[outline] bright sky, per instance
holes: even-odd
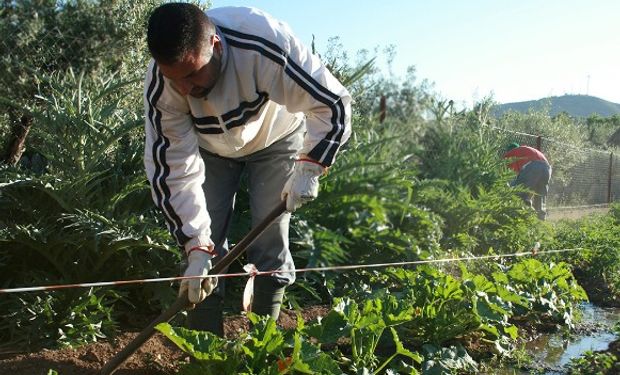
[[[365,49],[373,51],[377,47],[383,48],[393,44],[397,50],[392,72],[400,77],[404,77],[406,66],[416,66],[418,80],[426,79],[435,84],[435,90],[445,98],[468,104],[491,94],[499,102],[523,101],[567,94],[588,94],[620,104],[620,0],[541,0],[462,0],[385,0],[380,2],[363,0],[211,0],[213,7],[226,6],[255,6],[288,23],[299,38],[310,46],[314,33],[318,51],[324,54],[329,37],[339,36],[350,57],[355,57],[358,50]]]

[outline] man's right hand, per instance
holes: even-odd
[[[211,278],[201,279],[199,278],[183,280],[181,283],[179,290],[179,295],[183,293],[186,289],[188,292],[188,299],[193,304],[197,304],[204,300],[207,296],[211,294],[216,287],[218,282],[217,278],[213,277]],[[214,257],[213,252],[213,248],[201,247],[190,249],[188,257],[188,266],[183,276],[206,276],[212,267],[211,259]]]

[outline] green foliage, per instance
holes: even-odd
[[[354,59],[349,56],[338,36],[328,39],[327,51],[323,54],[322,59],[330,70],[346,85],[355,100],[353,108],[354,124],[358,124],[360,129],[364,128],[367,124],[374,125],[379,118],[380,110],[379,106],[381,97],[386,98],[386,124],[392,123],[413,125],[417,127],[421,125],[424,108],[430,97],[430,85],[428,81],[424,80],[420,82],[416,76],[415,66],[409,67],[406,76],[402,79],[389,75],[384,74],[378,66],[383,62],[390,67],[396,55],[395,46],[388,46],[384,48],[375,47],[373,51],[365,50],[360,50]],[[356,76],[360,78],[352,82],[349,78]],[[363,77],[353,73],[363,73]],[[372,61],[372,65],[367,64]]]
[[[339,366],[337,362],[300,334],[301,326],[293,332],[285,332],[277,328],[275,321],[266,317],[262,318],[250,313],[249,317],[253,324],[252,330],[242,334],[235,340],[229,340],[221,338],[210,333],[193,331],[182,328],[173,328],[167,323],[161,323],[156,328],[165,335],[181,349],[192,356],[197,360],[181,369],[180,374],[230,374],[234,373],[253,374],[281,374],[285,373],[308,374],[340,374]]]
[[[2,304],[0,332],[2,332],[3,342],[22,347],[39,348],[37,347],[75,346],[85,344],[106,337],[114,331],[116,324],[113,318],[112,304],[124,296],[112,291],[99,289],[91,289],[84,292],[80,290],[74,291],[67,291],[49,292],[38,294],[23,294],[19,297],[6,299]]]
[[[131,200],[138,196],[124,191],[116,192],[104,189],[106,184],[114,175],[100,174],[84,181],[61,181],[45,176],[32,179],[22,178],[0,184],[0,216],[12,218],[0,232],[1,263],[0,271],[4,276],[4,288],[26,285],[56,284],[120,279],[158,276],[177,272],[173,267],[179,256],[169,248],[167,234],[157,227],[161,226],[156,216],[145,210],[132,212],[137,202]],[[91,319],[91,324],[101,324],[97,314],[76,315],[78,299],[86,297],[86,292],[81,291],[73,294],[56,293],[43,300],[47,308],[54,309],[55,320],[48,320],[44,314],[33,314],[28,317],[28,324],[5,326],[0,329],[0,335],[3,339],[19,337],[17,333],[29,337],[35,337],[41,331],[50,331],[41,337],[51,336],[66,324],[83,325],[82,319]],[[160,285],[133,290],[131,301],[155,308],[166,301],[149,301],[159,294]],[[21,304],[17,303],[19,297],[12,295],[2,300],[2,310],[8,314],[21,310]],[[103,316],[103,330],[114,327],[113,321],[104,321],[115,316],[106,312]],[[121,297],[117,294],[105,293],[105,301],[110,304]],[[50,344],[46,341],[28,339],[27,344]],[[67,335],[65,340],[70,340],[73,336]],[[89,335],[94,340],[98,335]],[[77,340],[74,345],[85,341]]]
[[[41,76],[53,74],[61,75],[71,70],[92,77],[106,75],[110,71],[116,71],[128,80],[139,78],[148,58],[143,35],[147,13],[160,1],[150,0],[133,3],[122,1],[79,1],[75,0],[51,1],[18,0],[1,2],[0,7],[0,33],[11,36],[0,41],[0,90],[0,98],[9,98],[11,103],[0,102],[0,134],[8,134],[8,129],[19,124],[20,117],[30,118],[25,107],[32,107],[36,105],[35,95],[41,82]],[[141,100],[141,90],[135,88],[125,92],[137,105]],[[45,126],[36,122],[32,128],[36,129]]]
[[[458,373],[462,372],[473,373],[477,372],[478,368],[477,364],[471,357],[464,348],[460,345],[448,347],[435,347],[437,346],[427,344],[423,346],[425,360],[422,367],[422,375],[439,375],[451,373]]]
[[[535,259],[526,259],[508,266],[494,264],[497,271],[487,276],[469,271],[464,265],[460,266],[460,278],[427,266],[418,266],[416,270],[390,269],[376,275],[371,281],[373,288],[356,292],[356,298],[366,299],[388,293],[397,297],[400,304],[399,308],[404,311],[412,310],[412,317],[397,328],[407,342],[417,347],[427,343],[440,347],[466,337],[480,337],[492,345],[492,350],[504,355],[512,349],[514,341],[518,336],[517,328],[510,321],[526,321],[530,324],[538,325],[556,322],[569,325],[573,322],[575,306],[587,298],[575,281],[566,264],[547,265]]]
[[[516,305],[516,314],[526,318],[532,322],[556,322],[572,326],[574,319],[574,308],[576,304],[587,300],[587,296],[584,290],[575,280],[568,265],[564,263],[555,264],[551,263],[547,264],[537,259],[527,259],[494,273],[492,278],[498,283],[508,286],[516,293],[528,300],[528,306]]]
[[[419,160],[421,177],[425,179],[436,179],[449,181],[449,188],[467,187],[473,192],[481,186],[488,189],[499,180],[507,180],[509,173],[505,167],[505,161],[501,159],[501,144],[495,141],[496,131],[485,125],[485,106],[480,107],[477,111],[455,113],[451,103],[433,101],[433,106],[431,110],[434,114],[435,118],[427,127],[423,136],[420,140],[422,148],[416,151],[416,155]]]
[[[616,306],[620,305],[620,222],[618,212],[618,204],[612,206],[608,215],[585,218],[578,221],[560,223],[557,227],[553,247],[558,248],[583,248],[578,251],[569,253],[566,260],[574,266],[576,275],[590,293],[590,298],[600,304]]]
[[[40,88],[39,103],[31,107],[27,107],[31,115],[39,125],[34,128],[29,141],[39,155],[47,161],[47,170],[59,177],[78,175],[88,171],[100,170],[113,164],[119,172],[134,173],[141,164],[142,153],[139,142],[132,139],[136,137],[143,124],[142,116],[136,111],[123,106],[128,93],[136,89],[136,81],[123,81],[115,74],[90,78],[83,74],[77,75],[71,70],[61,73],[55,73],[48,76],[39,76],[43,83]],[[133,167],[133,170],[123,170],[123,168]]]
[[[421,361],[421,356],[404,348],[394,327],[404,323],[411,319],[413,311],[409,306],[403,306],[393,295],[384,297],[367,300],[360,306],[354,301],[348,298],[334,299],[334,307],[326,317],[319,322],[307,327],[305,332],[324,344],[333,344],[343,337],[350,338],[351,357],[349,365],[352,373],[378,373],[387,366],[399,355],[404,356],[417,363]],[[382,364],[376,353],[379,343],[387,328],[389,328],[397,351],[389,357]]]
[[[415,315],[402,328],[405,337],[419,345],[430,343],[440,346],[448,341],[474,331],[480,327],[481,321],[471,307],[471,302],[466,298],[460,281],[449,275],[424,265],[415,272],[410,272],[403,270],[395,270],[389,275],[398,282],[390,282],[394,285],[402,285],[403,290],[398,293],[402,301],[407,301],[415,311]]]
[[[567,366],[568,374],[573,375],[596,375],[615,374],[620,372],[620,362],[616,356],[610,353],[586,351],[580,358],[571,358],[570,362]]]
[[[511,306],[512,301],[518,301],[520,297],[510,293],[502,286],[496,286],[482,275],[471,275],[463,268],[463,278],[459,279],[435,269],[425,266],[414,271],[402,270],[393,270],[378,277],[379,281],[398,297],[403,308],[408,305],[414,312],[412,319],[397,328],[406,341],[417,347],[428,344],[440,347],[462,338],[474,335],[484,337],[487,342],[493,343],[496,349],[502,353],[509,349],[511,341],[518,337],[516,328],[507,322],[513,314]]]
[[[616,114],[610,117],[602,117],[596,114],[588,117],[585,122],[587,133],[588,142],[598,148],[608,146],[611,137],[620,127],[620,114]]]
[[[584,128],[569,116],[565,114],[559,114],[552,117],[548,111],[543,109],[538,111],[530,111],[526,113],[513,112],[509,112],[497,119],[497,124],[500,128],[529,134],[538,135],[571,145],[578,148],[585,146]],[[557,145],[549,150],[549,158],[557,164],[562,164],[562,153],[566,151],[562,145]]]
[[[320,198],[306,206],[295,215],[292,227],[292,239],[297,246],[292,250],[298,264],[316,267],[328,265],[370,263],[419,259],[424,254],[436,251],[441,234],[437,217],[413,203],[412,198],[415,194],[415,173],[408,154],[411,145],[399,136],[408,129],[391,126],[360,129],[339,156],[338,162],[322,182]],[[337,286],[333,274],[303,276],[312,286],[304,289],[318,291],[317,297],[338,296],[343,284],[356,283],[357,277],[347,281],[348,274],[340,275]],[[303,281],[297,285],[304,287]]]
[[[95,276],[99,278],[116,277],[129,270],[111,266],[120,262],[135,270],[135,266],[131,266],[134,256],[139,258],[142,251],[149,253],[158,250],[169,251],[168,247],[149,238],[148,234],[159,236],[160,241],[166,238],[160,233],[150,231],[150,227],[157,223],[154,218],[117,215],[113,220],[114,206],[108,211],[91,211],[85,208],[89,206],[96,210],[95,202],[75,200],[71,201],[70,197],[74,192],[73,185],[57,183],[53,185],[45,180],[40,181],[18,180],[18,181],[0,184],[0,191],[6,204],[1,211],[14,219],[7,226],[0,241],[7,255],[13,258],[12,267],[5,270],[6,280],[24,280],[20,272],[35,264],[49,275],[50,280],[60,280],[77,282],[89,280]],[[30,194],[31,200],[23,199]],[[118,197],[113,194],[112,201]]]
[[[408,124],[412,124],[416,125],[416,130],[419,131],[423,122],[423,115],[428,104],[432,99],[430,82],[424,79],[420,81],[414,66],[409,66],[405,75],[401,81],[396,80],[396,78],[391,77],[378,81],[375,86],[375,90],[370,92],[378,97],[383,96],[386,98],[386,115],[387,121]],[[375,103],[376,111],[378,109]]]
[[[614,203],[610,205],[609,209],[609,213],[608,213],[614,225],[620,225],[620,203]]]
[[[0,232],[0,271],[4,276],[4,286],[39,285],[122,279],[177,274],[178,253],[169,246],[170,239],[153,207],[148,186],[142,172],[142,145],[136,135],[141,122],[137,113],[122,107],[128,85],[115,74],[98,78],[75,74],[41,76],[48,94],[40,95],[41,103],[29,109],[39,124],[32,138],[38,154],[44,156],[44,164],[36,169],[26,164],[17,169],[5,167],[0,170],[0,217],[11,219],[3,223]],[[44,314],[29,316],[29,323],[0,329],[0,337],[17,339],[18,333],[33,338],[37,332],[48,330],[47,337],[54,337],[59,329],[66,333],[65,325],[84,326],[84,317],[69,308],[74,302],[87,296],[83,290],[68,303],[63,293],[52,294],[43,300],[45,308],[57,309],[54,320],[47,319]],[[135,289],[127,300],[155,308],[168,302],[173,295],[167,286],[161,284]],[[104,311],[101,318],[93,312],[91,323],[101,325],[108,334],[120,312],[120,304],[114,314]],[[2,310],[10,313],[20,305],[13,296],[2,301]],[[120,295],[106,293],[98,296],[105,299],[107,305],[119,300]],[[68,344],[76,336],[75,345],[86,341],[78,335],[72,333],[63,335]],[[89,335],[86,328],[83,336],[95,340],[99,335]],[[27,339],[27,344],[40,344],[35,340]]]
[[[489,278],[483,275],[471,273],[462,265],[460,279],[427,266],[419,266],[416,270],[390,269],[371,278],[374,289],[354,294],[354,298],[334,298],[332,311],[316,322],[305,324],[300,320],[297,329],[283,332],[277,329],[274,320],[249,315],[254,327],[234,340],[222,339],[206,333],[170,328],[167,324],[157,327],[184,350],[198,359],[184,373],[275,373],[276,363],[284,364],[286,371],[305,373],[305,365],[317,359],[316,353],[324,353],[320,362],[329,363],[329,367],[317,367],[328,373],[378,374],[387,371],[416,374],[421,363],[422,374],[435,374],[464,371],[476,371],[477,364],[459,342],[468,337],[476,337],[491,345],[493,350],[501,354],[507,354],[518,335],[517,329],[510,320],[526,320],[537,325],[543,318],[571,324],[573,306],[585,298],[583,291],[576,285],[566,265],[546,265],[535,259],[527,259],[507,267],[497,265],[498,271]],[[423,358],[411,348],[423,348],[425,354]],[[295,350],[298,346],[307,350]]]
[[[441,228],[443,235],[439,243],[443,249],[468,254],[509,253],[530,250],[536,240],[547,239],[550,235],[550,228],[535,217],[535,212],[525,207],[517,195],[515,190],[500,180],[486,188],[480,185],[475,188],[459,187],[451,187],[452,182],[432,180],[421,183],[414,197],[414,201],[442,218],[442,224]]]
[[[413,365],[421,362],[423,357],[405,348],[394,327],[408,320],[412,311],[408,309],[401,309],[397,300],[393,296],[382,299],[375,299],[367,301],[361,306],[349,299],[338,299],[334,301],[334,307],[325,318],[306,327],[300,317],[298,327],[287,332],[277,328],[275,321],[267,317],[259,317],[250,312],[249,317],[252,323],[252,329],[233,340],[220,338],[207,332],[198,332],[180,328],[174,328],[165,322],[156,327],[180,348],[198,360],[181,370],[181,374],[214,374],[229,373],[262,374],[292,373],[299,374],[341,374],[345,373],[378,374],[389,368],[407,368],[409,374],[418,374]],[[380,356],[377,351],[380,340],[390,338],[383,333],[388,329],[394,350],[389,356]],[[332,347],[344,339],[349,342],[340,350],[322,350],[323,345]],[[397,356],[404,362],[394,363]]]
[[[70,68],[83,72],[97,72],[123,69],[126,72],[136,72],[135,67],[144,66],[147,58],[143,35],[143,28],[148,12],[158,2],[146,0],[132,5],[122,1],[40,1],[21,0],[2,3],[0,7],[0,29],[4,35],[12,35],[0,43],[2,71],[6,73],[2,75],[0,96],[27,99],[35,93],[38,75],[66,71]]]

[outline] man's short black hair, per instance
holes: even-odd
[[[198,6],[188,3],[166,3],[155,9],[149,18],[147,34],[147,42],[150,53],[157,62],[165,64],[172,64],[179,61],[189,53],[195,52],[204,46],[215,32],[215,28],[206,15]]]

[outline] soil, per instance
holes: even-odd
[[[55,370],[58,375],[97,375],[104,364],[131,341],[140,332],[125,332],[108,341],[95,343],[74,349],[45,350],[35,353],[8,353],[0,354],[0,375],[45,375],[52,374],[48,370]],[[166,375],[175,374],[181,364],[188,361],[189,357],[161,334],[157,333],[152,337],[116,371],[114,375]],[[233,316],[225,319],[225,336],[231,338],[248,329],[248,319],[244,316]],[[331,308],[327,306],[313,306],[299,312],[305,322],[310,322],[327,314]],[[296,328],[297,323],[297,311],[291,310],[282,310],[277,324],[284,329]]]
[[[601,282],[599,278],[592,278],[588,273],[581,269],[575,267],[573,274],[578,283],[583,287],[587,294],[590,302],[601,307],[620,307],[620,296],[618,296],[613,291],[609,290],[609,286]]]
[[[609,346],[609,347],[608,351],[619,359],[620,359],[620,340],[619,340],[612,342]]]
[[[548,209],[548,215],[547,220],[553,222],[561,220],[576,220],[584,217],[585,216],[596,214],[606,214],[610,209],[605,205],[592,205],[590,206],[566,207],[554,207]]]

